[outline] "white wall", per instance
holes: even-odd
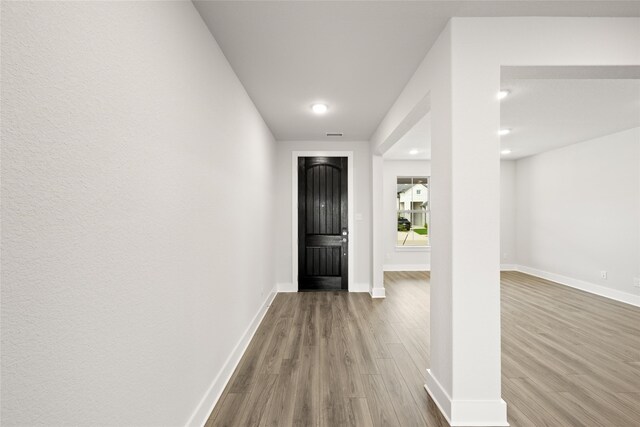
[[[501,198],[500,205],[500,242],[501,264],[503,268],[512,269],[517,259],[516,232],[516,161],[508,160],[502,160],[500,163],[500,186],[501,190],[500,194]]]
[[[517,161],[517,245],[518,263],[526,267],[575,279],[623,293],[640,295],[640,288],[633,288],[633,279],[640,276],[640,132],[640,127],[551,151]],[[607,279],[602,279],[599,273],[607,270]]]
[[[370,179],[371,171],[371,156],[368,141],[362,141],[297,141],[278,141],[277,146],[276,202],[277,206],[276,221],[276,244],[278,257],[276,277],[279,289],[285,291],[293,291],[297,290],[292,274],[292,151],[353,151],[354,172],[354,214],[361,214],[363,219],[354,221],[355,230],[350,230],[350,237],[354,244],[354,259],[349,261],[354,263],[354,278],[348,289],[367,293],[370,289],[371,277],[371,187]]]
[[[185,425],[275,285],[273,233],[273,172],[275,148],[272,136],[192,4],[188,2],[2,2],[2,425]],[[253,187],[252,204],[259,211],[230,209],[246,203],[237,188]],[[206,416],[213,401],[209,395],[200,410]]]
[[[430,249],[413,247],[397,248],[397,176],[431,176],[430,160],[383,160],[383,220],[384,228],[383,232],[384,266],[385,271],[419,271],[430,270]]]

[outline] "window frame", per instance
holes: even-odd
[[[414,245],[408,246],[400,245],[398,240],[396,237],[395,246],[395,250],[401,252],[427,252],[431,250],[430,231],[431,233],[431,216],[430,212],[431,200],[431,175],[416,176],[412,175],[408,176],[402,175],[398,175],[395,177],[396,195],[396,206],[395,210],[396,214],[395,229],[397,234],[397,219],[399,215],[404,214],[412,215],[415,214],[425,214],[428,233],[427,241],[427,245]],[[426,179],[426,201],[427,205],[425,210],[407,209],[400,209],[397,197],[397,188],[399,179],[411,179],[411,184],[414,184],[414,180],[419,179]],[[414,203],[412,196],[410,203]]]

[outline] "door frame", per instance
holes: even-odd
[[[347,157],[347,183],[348,201],[347,205],[348,213],[348,227],[349,231],[348,250],[348,291],[350,292],[356,287],[353,281],[354,257],[354,241],[355,237],[354,216],[354,190],[353,179],[354,175],[353,156],[353,151],[292,151],[292,194],[291,198],[292,204],[292,282],[296,292],[299,290],[298,275],[298,159],[301,157]]]

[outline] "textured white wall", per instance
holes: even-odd
[[[637,295],[640,290],[633,287],[633,277],[640,277],[640,189],[640,127],[551,151],[517,161],[517,229],[518,263],[524,266],[581,280],[619,291]],[[599,277],[602,270],[609,272],[606,280]]]
[[[273,138],[191,2],[2,2],[2,425],[184,425],[274,285],[272,209],[274,145]],[[251,210],[231,209],[247,203],[237,188],[252,187]]]
[[[384,259],[385,270],[392,271],[400,268],[421,269],[428,269],[430,265],[430,253],[428,248],[416,249],[418,248],[397,249],[397,207],[396,203],[397,181],[397,176],[431,176],[430,160],[384,160],[383,165],[383,219],[384,229],[383,233]]]
[[[352,289],[367,292],[371,281],[371,185],[370,181],[371,169],[371,157],[368,141],[341,141],[337,142],[327,141],[277,141],[277,191],[275,195],[277,203],[276,228],[276,238],[278,259],[277,266],[277,282],[282,289],[293,289],[292,264],[292,151],[353,151],[354,203],[355,214],[361,214],[363,219],[354,221],[355,230],[351,231],[354,242],[354,259],[349,261],[354,264],[354,281],[348,285]]]

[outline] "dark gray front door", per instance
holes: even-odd
[[[348,290],[348,252],[347,169],[347,157],[300,157],[298,164],[298,275],[299,291],[320,290]]]

